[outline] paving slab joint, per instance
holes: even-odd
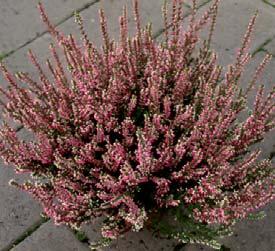
[[[265,47],[271,42],[272,42],[273,39],[275,39],[275,35],[273,35],[273,36],[267,39],[256,48],[255,49],[252,53],[252,57],[254,57],[257,53],[261,52],[265,52],[268,53],[268,51]]]
[[[17,132],[18,132],[24,128],[22,125],[20,125],[16,127],[15,130]]]
[[[262,0],[264,3],[274,8],[275,8],[275,4],[271,3],[270,0]]]
[[[0,62],[4,59],[8,57],[10,55],[14,53],[14,50],[11,50],[11,51],[4,53],[0,53]]]
[[[81,242],[82,243],[83,243],[88,246],[90,246],[90,240],[89,238],[84,231],[79,230],[75,229],[69,228],[72,233],[73,233],[77,240]]]
[[[33,42],[47,33],[49,32],[47,30],[40,33],[36,36],[27,41],[18,47],[8,52],[0,54],[0,61],[1,61],[6,58],[7,58],[19,50],[27,46]],[[80,13],[95,4],[99,2],[101,0],[92,0],[91,2],[87,3],[81,7],[75,10],[69,14],[53,26],[57,27],[59,26],[71,18],[75,15],[75,12]]]
[[[29,236],[31,235],[39,228],[44,224],[49,221],[49,218],[43,217],[41,215],[41,218],[31,226],[28,228],[19,236],[11,243],[2,249],[1,251],[10,251],[16,246],[22,242]]]
[[[164,33],[165,29],[166,28],[162,28],[160,29],[153,34],[153,38],[156,39]],[[199,6],[198,4],[197,9],[199,9],[206,5],[207,4],[213,0],[207,0],[203,1]],[[188,10],[188,12],[183,15],[183,19],[190,15],[191,13],[191,7],[189,6],[187,6],[190,10]],[[169,28],[167,29],[169,29],[173,26],[171,25],[167,27]]]
[[[190,9],[191,8],[193,7],[189,6],[191,5],[184,2],[183,5],[184,6]]]
[[[272,162],[273,158],[275,158],[275,145],[273,145],[273,149],[272,150],[269,154],[268,160],[269,158]]]

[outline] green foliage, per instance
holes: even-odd
[[[112,239],[106,238],[101,238],[101,239],[94,243],[90,244],[90,246],[89,246],[91,250],[95,251],[101,248],[106,247],[110,245],[112,241]]]
[[[6,54],[2,53],[0,53],[0,63],[6,56]]]
[[[74,232],[76,237],[80,242],[86,243],[90,240],[89,239],[85,233],[85,232],[79,230],[75,230]]]
[[[168,217],[161,217],[161,219],[154,219],[152,223],[154,232],[162,236],[175,239],[183,243],[194,243],[206,245],[218,250],[222,250],[223,246],[219,241],[219,238],[226,236],[232,235],[231,227],[222,225],[218,226],[217,225],[213,226],[201,223],[196,221],[192,216],[193,207],[184,208],[181,204],[179,207],[170,210]],[[171,220],[170,216],[175,218]]]
[[[0,62],[4,59],[9,56],[13,53],[15,52],[12,50],[11,51],[4,53],[6,52],[0,52]]]
[[[247,217],[248,220],[261,220],[266,217],[266,213],[263,211],[259,211],[261,212],[254,213],[250,213]]]

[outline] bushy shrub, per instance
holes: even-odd
[[[151,25],[142,28],[138,10],[138,1],[134,1],[134,15],[136,23],[136,34],[129,39],[126,8],[120,18],[120,41],[115,42],[109,38],[104,12],[100,11],[103,46],[98,50],[86,35],[80,15],[75,15],[83,38],[81,44],[72,36],[67,36],[58,31],[49,21],[43,7],[39,5],[42,18],[57,43],[49,47],[55,63],[47,61],[48,70],[53,76],[47,76],[32,51],[29,56],[40,77],[38,82],[26,73],[20,72],[13,76],[2,63],[2,71],[9,84],[7,91],[1,88],[3,109],[6,115],[18,122],[35,135],[35,142],[24,142],[18,138],[14,129],[5,122],[1,128],[1,155],[6,163],[15,165],[17,173],[32,173],[32,179],[22,184],[11,182],[15,186],[30,193],[42,203],[46,214],[59,224],[63,223],[77,227],[95,217],[106,216],[101,235],[107,239],[113,239],[130,230],[139,231],[146,225],[157,227],[159,231],[185,242],[199,242],[218,247],[214,239],[239,220],[274,199],[274,172],[270,160],[256,161],[260,151],[250,151],[249,147],[263,138],[264,134],[274,128],[274,90],[265,98],[263,85],[258,89],[253,110],[241,123],[236,119],[239,114],[246,111],[247,94],[256,84],[259,76],[270,59],[268,54],[256,71],[247,90],[242,90],[239,85],[240,79],[251,56],[248,52],[251,35],[257,15],[252,18],[235,62],[225,69],[217,64],[217,55],[209,48],[216,20],[218,0],[199,19],[195,18],[195,7],[192,13],[188,27],[184,28],[181,24],[183,17],[181,0],[173,0],[170,16],[165,5],[163,10],[165,30],[163,42],[159,43],[153,39]],[[178,225],[168,229],[169,224],[154,224],[154,215],[174,209]],[[209,38],[202,43],[199,38],[199,33],[206,25],[210,26]],[[66,68],[59,57],[56,46],[61,48],[66,62]],[[20,86],[17,81],[29,84],[27,89]]]

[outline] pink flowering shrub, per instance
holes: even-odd
[[[239,88],[239,81],[250,58],[248,50],[256,15],[252,18],[235,62],[225,70],[217,64],[217,55],[209,49],[219,1],[215,1],[199,20],[195,18],[195,7],[191,16],[189,25],[185,30],[181,24],[183,17],[181,0],[173,0],[170,19],[166,7],[163,8],[165,29],[163,43],[158,43],[153,38],[151,27],[142,28],[137,5],[139,1],[134,1],[134,15],[136,23],[136,34],[129,39],[126,8],[120,18],[120,39],[118,43],[110,39],[103,10],[100,14],[103,43],[101,51],[95,47],[86,34],[80,16],[76,16],[84,42],[78,43],[73,36],[66,36],[52,26],[40,4],[41,17],[62,50],[66,66],[59,57],[55,44],[50,47],[54,62],[46,61],[51,77],[46,74],[31,50],[28,56],[40,75],[38,82],[26,73],[20,72],[14,76],[1,64],[2,71],[9,84],[8,90],[0,89],[2,96],[1,104],[6,115],[18,122],[35,135],[35,142],[22,142],[8,123],[4,123],[1,128],[0,153],[5,162],[14,165],[18,173],[32,173],[32,179],[22,184],[11,182],[17,187],[32,194],[43,205],[46,215],[52,218],[59,224],[63,223],[73,226],[79,226],[95,217],[107,216],[101,231],[104,238],[113,239],[130,230],[138,231],[151,222],[154,214],[172,209],[182,213],[187,210],[183,224],[189,219],[195,227],[192,231],[213,226],[228,227],[274,199],[274,171],[270,160],[256,161],[260,151],[250,151],[250,146],[262,139],[264,135],[274,127],[274,90],[265,97],[263,85],[258,89],[253,110],[241,123],[236,119],[241,112],[245,112],[247,94],[255,85],[271,56],[267,55],[257,69],[246,91]],[[186,230],[173,231],[172,236],[184,241],[211,242],[211,236],[198,238]],[[199,32],[209,23],[210,33],[208,40],[200,43]],[[21,87],[17,82],[28,83],[28,89]]]

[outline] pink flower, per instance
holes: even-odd
[[[39,80],[35,81],[26,73],[18,73],[14,77],[2,63],[0,68],[9,85],[7,90],[0,88],[1,98],[0,102],[6,116],[15,120],[32,132],[35,138],[33,142],[25,142],[18,138],[16,131],[5,122],[0,128],[0,154],[6,163],[13,164],[18,172],[27,172],[33,174],[33,179],[23,184],[11,183],[32,194],[42,204],[47,215],[60,224],[78,225],[90,221],[92,217],[107,216],[107,222],[102,228],[102,235],[113,240],[128,230],[140,231],[148,219],[150,213],[179,206],[194,208],[192,216],[196,221],[212,224],[230,225],[274,199],[274,168],[269,160],[257,161],[259,151],[245,155],[251,145],[262,139],[267,132],[274,128],[274,90],[264,97],[264,88],[260,87],[257,93],[253,112],[241,123],[236,120],[245,107],[246,93],[239,95],[239,79],[250,57],[247,51],[256,16],[252,18],[235,62],[224,73],[217,63],[217,56],[205,43],[196,54],[199,39],[198,32],[211,20],[215,23],[218,0],[197,21],[192,14],[190,25],[186,28],[181,25],[182,5],[180,0],[173,0],[171,24],[165,11],[165,40],[162,44],[154,40],[150,28],[142,29],[137,0],[134,0],[134,14],[136,25],[136,35],[128,37],[127,16],[126,9],[120,20],[120,42],[114,43],[109,36],[104,12],[100,10],[100,22],[103,38],[103,46],[99,50],[89,41],[80,17],[76,18],[83,38],[80,44],[72,35],[66,37],[50,23],[41,3],[39,7],[42,18],[63,54],[66,63],[61,62],[54,44],[50,48],[54,63],[46,62],[52,81],[44,72],[33,52],[29,51],[29,58],[39,74]],[[254,85],[270,57],[266,56],[250,82]],[[29,84],[27,89],[21,88],[20,81]]]

